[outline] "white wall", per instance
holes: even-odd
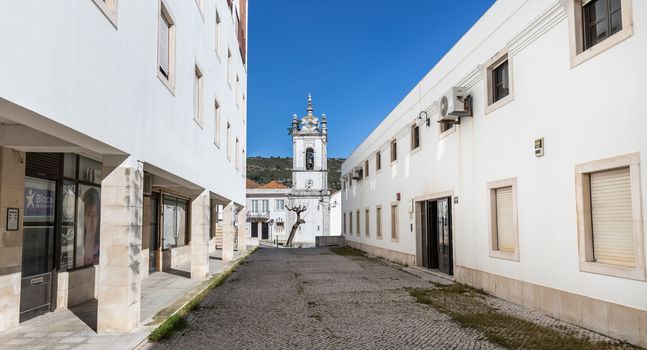
[[[342,234],[342,200],[341,191],[337,191],[331,195],[330,204],[331,202],[330,215],[330,236],[338,236]]]
[[[200,12],[195,1],[165,0],[176,23],[176,87],[174,96],[157,77],[158,25],[159,1],[119,1],[116,28],[91,0],[63,1],[4,1],[0,15],[0,45],[3,53],[0,57],[0,114],[11,121],[61,137],[74,130],[145,162],[236,202],[243,203],[245,198],[244,179],[244,158],[239,171],[234,167],[235,161],[227,161],[225,151],[225,127],[228,120],[231,124],[233,137],[239,137],[242,149],[246,149],[246,127],[243,114],[245,109],[242,104],[236,105],[235,88],[227,85],[227,47],[232,51],[233,68],[241,81],[241,94],[246,92],[246,71],[239,53],[235,29],[226,0],[206,0],[204,17]],[[201,65],[204,78],[204,126],[200,127],[193,119],[193,91],[194,65],[197,61]],[[222,108],[222,147],[214,146],[214,112],[215,98]],[[222,25],[221,48],[218,56],[215,51],[215,14],[217,6]],[[14,104],[34,112],[37,116],[26,116],[7,112]],[[52,121],[61,126],[59,130],[51,128]]]
[[[574,68],[570,66],[568,23],[563,5],[554,0],[499,0],[399,104],[342,165],[342,175],[369,159],[372,174],[342,194],[344,212],[360,210],[362,231],[364,226],[364,207],[371,207],[371,220],[375,220],[375,205],[382,205],[383,240],[376,240],[374,230],[370,238],[347,236],[349,240],[415,255],[415,234],[410,228],[415,219],[407,210],[413,198],[449,191],[460,199],[453,212],[454,223],[455,264],[582,295],[647,310],[647,282],[579,272],[578,257],[575,185],[575,164],[639,151],[644,164],[647,159],[647,119],[643,117],[643,83],[647,78],[647,32],[643,23],[647,23],[647,2],[633,1],[634,36]],[[489,258],[487,182],[517,177],[520,262]],[[514,101],[485,116],[483,64],[506,46],[511,52]],[[474,99],[474,118],[462,118],[454,133],[440,140],[436,123],[436,108],[430,108],[451,86],[467,86]],[[431,111],[432,127],[421,127],[421,150],[411,154],[409,127],[421,109]],[[396,198],[396,193],[402,194],[399,210],[399,243],[388,240],[390,223],[389,206]],[[398,136],[398,163],[389,165],[389,139]],[[546,156],[537,159],[533,154],[534,139],[545,137]],[[376,173],[374,153],[379,149],[382,153],[382,170]],[[641,184],[647,183],[647,171],[642,169]],[[642,188],[643,203],[647,202],[647,190]]]

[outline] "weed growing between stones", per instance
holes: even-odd
[[[349,247],[330,247],[329,249],[333,252],[338,255],[347,256],[352,256],[365,257],[365,255],[362,251]]]
[[[449,316],[461,326],[479,331],[491,342],[499,345],[508,349],[572,349],[579,350],[636,349],[629,344],[617,341],[593,341],[589,339],[576,336],[574,330],[568,327],[551,327],[538,324],[501,312],[486,303],[487,293],[458,283],[446,286],[438,285],[434,288],[412,288],[408,289],[409,294],[414,297],[418,303],[429,305],[435,309]]]

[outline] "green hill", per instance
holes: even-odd
[[[293,161],[291,157],[271,157],[267,158],[259,157],[247,157],[247,177],[252,180],[260,184],[264,184],[274,180],[276,180],[289,187],[292,187],[292,163]],[[341,165],[344,159],[338,158],[328,158],[328,180],[330,191],[335,192],[341,188],[340,175],[341,169]]]

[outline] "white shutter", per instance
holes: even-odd
[[[596,262],[608,264],[627,266],[634,266],[634,252],[633,229],[630,174],[630,168],[624,168],[592,173],[590,175],[591,199],[591,209],[594,258]]]
[[[496,198],[497,242],[498,250],[510,252],[515,252],[514,237],[513,208],[513,194],[512,187],[496,188]]]
[[[161,18],[159,22],[159,62],[160,68],[164,74],[168,77],[169,75],[169,37],[170,26],[163,14],[160,14]]]

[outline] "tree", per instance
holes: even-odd
[[[285,246],[292,246],[292,243],[297,230],[301,224],[305,223],[305,220],[300,217],[302,213],[307,210],[307,206],[302,204],[297,204],[290,206],[286,204],[286,210],[296,213],[296,220],[292,227],[287,241]]]

